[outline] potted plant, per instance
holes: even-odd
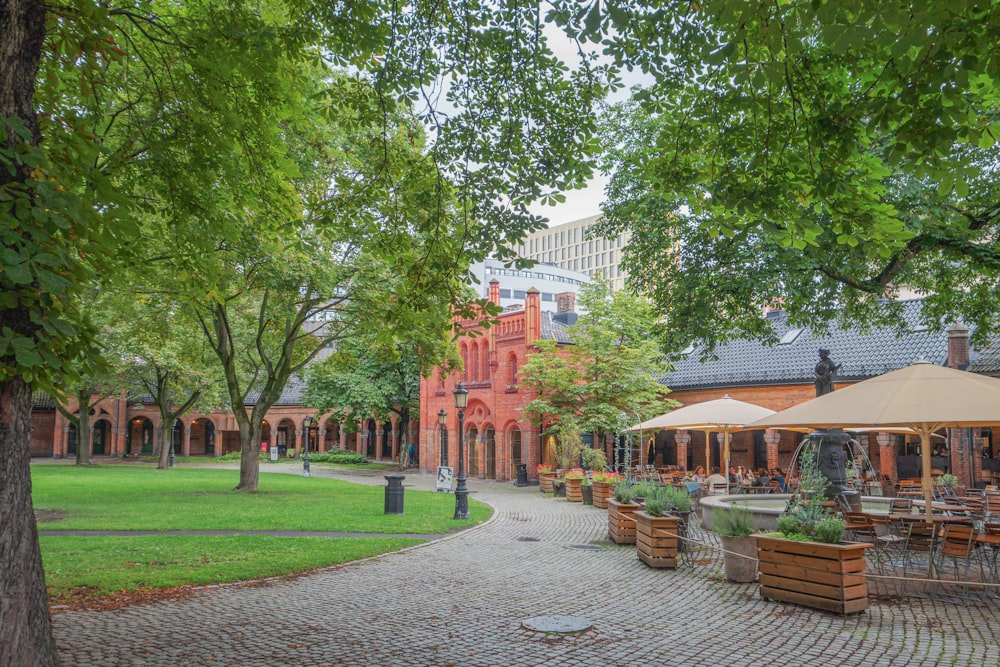
[[[943,491],[942,495],[945,497],[956,497],[956,489],[958,485],[958,480],[956,476],[952,474],[947,473],[940,475],[937,479],[937,484],[941,487]]]
[[[634,494],[633,485],[624,481],[616,485],[614,496],[607,501],[608,521],[608,533],[611,540],[618,544],[632,544],[636,542],[636,533],[635,512],[639,510],[640,506],[634,502]]]
[[[540,491],[544,493],[553,493],[553,482],[555,475],[555,473],[552,465],[547,463],[541,463],[535,468],[538,475]]]
[[[765,598],[793,603],[843,614],[863,611],[868,606],[865,552],[873,544],[842,541],[845,524],[824,505],[822,494],[807,499],[793,498],[791,508],[777,520],[779,534],[761,535],[757,538],[761,595]]]
[[[592,476],[593,488],[593,503],[595,507],[602,509],[606,509],[608,500],[618,479],[617,473],[602,471],[595,471]]]
[[[723,551],[725,578],[730,582],[743,583],[756,581],[758,568],[757,549],[757,538],[753,534],[757,528],[752,513],[744,506],[732,503],[728,507],[713,510],[713,530],[720,538]]]
[[[585,476],[581,483],[581,487],[582,501],[584,505],[593,505],[593,494],[594,488],[591,476]]]
[[[564,478],[565,488],[565,494],[568,501],[573,502],[583,502],[581,486],[585,476],[582,470],[576,469],[567,473]]]
[[[681,541],[679,534],[681,519],[669,513],[675,509],[672,487],[658,487],[646,499],[645,509],[635,512],[637,554],[639,559],[650,567],[665,568],[676,568]]]

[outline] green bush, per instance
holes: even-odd
[[[821,520],[815,524],[813,531],[813,538],[817,541],[827,543],[837,543],[841,541],[845,528],[845,524],[840,518],[831,516]]]
[[[623,480],[616,485],[614,491],[615,500],[621,503],[632,503],[635,497],[635,485],[627,481]]]
[[[664,514],[669,508],[668,502],[662,494],[657,493],[650,497],[647,497],[645,503],[645,511],[648,515],[659,517],[664,515]]]
[[[800,524],[792,515],[784,514],[778,517],[776,522],[778,531],[783,535],[788,536],[800,533]]]
[[[334,450],[324,453],[310,454],[310,461],[320,463],[345,464],[368,464],[368,459],[364,455],[353,452],[347,452],[340,450]]]
[[[712,509],[713,531],[720,536],[739,537],[747,537],[757,530],[757,526],[753,516],[749,509],[741,505],[731,504],[725,508]]]

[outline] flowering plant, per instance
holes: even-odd
[[[552,465],[548,463],[541,463],[537,465],[536,470],[537,473],[551,473],[554,471]]]
[[[592,475],[593,481],[597,482],[608,483],[615,482],[619,479],[618,474],[614,472],[600,471],[595,471]]]
[[[565,475],[565,479],[583,479],[585,476],[583,472],[579,470],[572,470]]]

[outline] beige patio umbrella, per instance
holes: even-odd
[[[706,440],[709,431],[716,431],[723,433],[724,474],[728,475],[731,433],[746,430],[745,424],[775,414],[774,411],[757,405],[737,400],[726,395],[722,398],[686,406],[653,418],[630,428],[631,431],[646,430],[670,430],[681,429],[706,431]]]
[[[834,428],[846,425],[858,427],[908,427],[921,436],[922,483],[927,517],[930,521],[933,490],[931,479],[931,434],[941,428],[1000,425],[1000,380],[967,372],[934,365],[924,360],[909,366],[818,397],[749,424],[747,428],[802,427]]]

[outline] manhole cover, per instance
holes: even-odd
[[[575,544],[573,545],[568,545],[567,548],[579,550],[583,550],[598,551],[603,549],[600,546],[591,544]]]
[[[574,616],[554,615],[552,616],[542,616],[530,618],[522,621],[522,628],[528,630],[537,632],[566,634],[573,633],[580,633],[590,629],[593,625],[590,621],[582,617]]]
[[[516,539],[518,540],[516,541],[528,542],[536,542],[540,541],[539,538],[531,537],[520,537]]]

